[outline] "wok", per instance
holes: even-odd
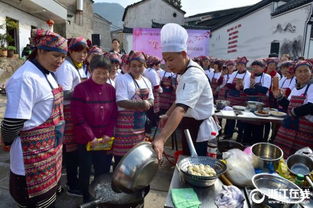
[[[106,174],[97,178],[93,181],[89,187],[89,192],[91,196],[94,200],[88,203],[84,204],[81,205],[80,208],[97,207],[99,204],[99,207],[108,207],[112,208],[117,207],[128,207],[132,205],[136,208],[136,204],[144,203],[143,202],[145,196],[148,192],[148,190],[142,190],[135,193],[130,194],[122,193],[116,193],[116,192],[112,190],[111,185],[112,175],[110,174]]]
[[[188,145],[191,153],[191,157],[184,158],[184,159],[179,162],[178,166],[178,170],[182,176],[184,180],[192,185],[199,187],[208,187],[214,185],[215,182],[220,175],[226,172],[227,167],[224,163],[216,159],[205,156],[198,156],[195,149],[191,139],[190,133],[188,129],[187,129],[185,130],[184,130],[187,140]],[[189,165],[200,165],[198,164],[209,165],[215,170],[216,174],[215,176],[197,176],[189,174],[187,170]]]

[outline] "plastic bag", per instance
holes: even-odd
[[[226,173],[228,177],[233,183],[234,184],[238,186],[247,186],[252,185],[252,181],[251,180],[255,173],[254,167],[253,166],[251,157],[242,151],[238,149],[232,149],[222,154],[223,155],[223,159],[225,159],[227,163],[227,171]]]

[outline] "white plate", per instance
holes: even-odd
[[[254,114],[258,116],[265,117],[267,117],[271,115],[269,112],[266,114],[259,113],[256,111],[254,111]]]
[[[283,112],[275,111],[271,111],[269,112],[272,116],[279,117],[283,117],[287,116],[287,114]]]
[[[231,107],[235,110],[237,110],[243,111],[247,108],[245,106],[235,105]]]

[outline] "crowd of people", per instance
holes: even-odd
[[[160,160],[162,156],[164,143],[177,127],[190,130],[198,155],[206,155],[208,132],[219,131],[227,139],[233,138],[234,129],[238,129],[238,141],[249,144],[261,141],[268,141],[271,128],[273,141],[283,149],[286,156],[305,146],[313,147],[313,94],[312,73],[313,65],[311,60],[290,60],[289,57],[249,60],[245,57],[239,57],[233,60],[223,60],[205,56],[196,57],[192,61],[187,54],[187,34],[183,28],[174,24],[164,26],[161,33],[162,51],[165,67],[161,68],[162,60],[158,57],[148,55],[134,50],[127,54],[119,49],[120,43],[116,39],[112,41],[113,48],[109,53],[96,46],[91,46],[84,37],[76,37],[68,40],[55,33],[39,29],[33,30],[31,44],[34,48],[25,63],[13,74],[6,86],[7,98],[7,107],[1,127],[1,142],[10,146],[10,193],[20,207],[53,207],[60,184],[62,165],[62,158],[67,175],[67,190],[69,194],[83,196],[84,203],[92,200],[88,190],[92,167],[95,178],[111,171],[112,159],[116,165],[131,148],[146,139],[158,126],[163,128],[152,142]],[[279,109],[289,114],[280,127],[269,123],[245,122],[228,119],[224,128],[219,130],[218,119],[213,118],[215,100],[228,100],[231,106],[239,105],[245,106],[247,101],[260,101],[269,107]],[[94,146],[110,142],[114,136],[112,150],[90,151],[86,149],[87,144]],[[182,143],[184,154],[190,154],[183,134]],[[174,35],[168,34],[170,30]]]

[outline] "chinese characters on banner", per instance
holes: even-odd
[[[150,28],[133,28],[133,50],[137,51],[141,51],[149,55],[158,56],[156,57],[162,58],[161,50],[160,37],[160,29]],[[188,53],[191,58],[198,56],[209,56],[209,46],[210,30],[187,30],[189,36],[188,39]]]

